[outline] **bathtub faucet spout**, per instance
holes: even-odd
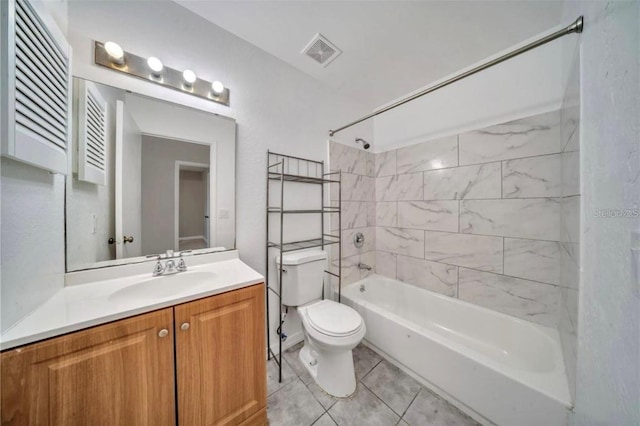
[[[372,267],[368,265],[363,263],[360,263],[359,262],[358,267],[360,270],[364,270],[371,271],[372,269]]]

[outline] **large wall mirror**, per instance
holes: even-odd
[[[72,166],[74,174],[66,179],[66,247],[67,271],[79,270],[141,261],[148,255],[164,253],[168,250],[199,250],[206,251],[235,249],[235,143],[236,125],[233,119],[136,94],[102,84],[74,78],[74,124]]]

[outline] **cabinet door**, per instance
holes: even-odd
[[[172,308],[169,308],[63,336],[5,352],[1,355],[2,389],[2,425],[60,425],[68,426],[123,425],[175,425],[173,322]]]
[[[264,285],[262,284],[215,296],[175,307],[176,346],[178,401],[178,414],[179,424],[188,426],[213,425],[238,425],[251,418],[266,406],[266,366]],[[266,424],[265,409],[262,423]]]
[[[35,7],[39,2],[32,4],[27,0],[2,0],[0,4],[0,38],[2,42],[0,66],[0,111],[2,115],[0,131],[0,154],[57,173],[68,174],[67,153],[71,138],[71,49],[62,32],[55,24],[52,17],[41,7]]]

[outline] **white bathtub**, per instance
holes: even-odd
[[[374,275],[343,288],[342,301],[356,309],[364,318],[367,328],[365,340],[376,349],[407,370],[437,392],[441,393],[481,422],[501,425],[566,426],[571,403],[559,339],[557,330],[522,320],[378,275]],[[366,291],[360,291],[362,284]]]

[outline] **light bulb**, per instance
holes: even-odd
[[[120,65],[124,64],[124,52],[122,48],[118,44],[114,42],[109,41],[104,44],[105,50],[113,62]]]
[[[161,61],[158,58],[154,57],[149,57],[147,61],[147,63],[152,72],[153,76],[154,75],[158,77],[163,69],[163,65]]]
[[[183,72],[183,78],[187,85],[190,86],[196,81],[196,76],[194,72],[188,69]]]
[[[225,88],[223,84],[219,81],[213,81],[211,85],[212,91],[217,94],[222,94]]]

